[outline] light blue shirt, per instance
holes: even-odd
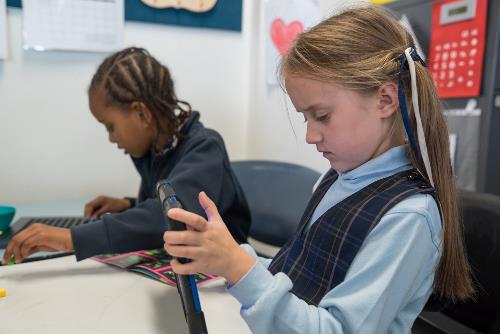
[[[437,204],[431,195],[419,194],[403,200],[387,212],[367,237],[349,269],[343,282],[327,293],[321,301],[318,307],[309,305],[290,292],[293,285],[289,277],[283,273],[271,274],[267,268],[271,260],[260,258],[244,277],[227,291],[242,304],[241,313],[253,333],[410,333],[413,322],[423,308],[432,291],[434,276],[440,257],[441,220]],[[318,217],[329,208],[373,182],[412,167],[406,153],[407,147],[401,146],[392,149],[351,171],[339,175],[318,206],[313,216]],[[248,252],[256,256],[250,246],[242,245]],[[311,219],[310,225],[316,220]]]

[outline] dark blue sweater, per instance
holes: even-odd
[[[159,248],[163,246],[163,233],[168,227],[164,220],[159,202],[155,197],[155,184],[161,179],[169,179],[185,209],[203,216],[206,216],[198,201],[198,193],[203,190],[215,202],[224,221],[235,240],[241,243],[246,241],[250,225],[250,214],[243,192],[232,171],[223,140],[217,132],[205,128],[199,120],[199,114],[194,111],[181,130],[181,134],[185,136],[173,150],[163,155],[150,154],[140,159],[132,159],[141,177],[141,183],[138,200],[135,206],[121,213],[103,215],[100,220],[89,224],[73,227],[71,231],[77,261],[102,253],[119,253],[137,250]]]

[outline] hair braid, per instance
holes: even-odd
[[[155,142],[152,148],[156,153],[160,153],[156,144],[161,134],[166,134],[171,142],[174,138],[183,139],[179,128],[190,115],[192,111],[190,104],[177,99],[172,78],[168,69],[154,58],[144,48],[129,47],[106,58],[98,68],[92,79],[88,90],[89,95],[95,93],[99,89],[103,89],[106,94],[106,103],[110,105],[115,104],[128,107],[132,102],[141,102],[151,111],[157,131]]]

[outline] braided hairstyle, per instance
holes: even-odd
[[[99,91],[105,91],[107,105],[115,105],[128,107],[134,102],[141,102],[151,111],[156,127],[156,134],[152,150],[158,154],[162,152],[157,147],[160,133],[166,134],[170,142],[176,138],[181,141],[182,137],[179,132],[181,126],[191,114],[192,110],[190,104],[177,98],[174,88],[174,83],[168,69],[142,48],[134,47],[129,47],[107,57],[98,68],[91,81],[88,91],[89,96]]]

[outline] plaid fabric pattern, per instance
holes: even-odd
[[[416,170],[405,171],[377,181],[348,197],[327,211],[307,230],[308,223],[316,207],[329,188],[337,178],[336,172],[332,170],[327,173],[314,193],[305,211],[295,236],[286,243],[274,258],[269,267],[271,273],[283,272],[289,276],[293,283],[292,293],[304,300],[309,304],[318,305],[324,295],[343,281],[350,266],[369,232],[374,228],[384,214],[400,201],[412,195],[419,193],[428,193],[434,195],[434,190]]]

